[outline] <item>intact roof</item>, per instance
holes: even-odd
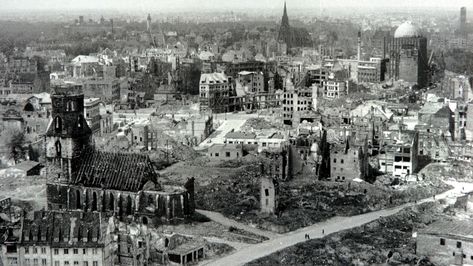
[[[217,81],[221,83],[228,82],[228,78],[225,74],[221,73],[203,73],[205,74],[201,74],[200,81],[200,83],[208,83],[212,82],[216,83]]]
[[[98,57],[96,56],[80,55],[76,57],[70,62],[75,65],[76,65],[84,63],[98,63],[99,61]]]
[[[107,189],[112,189],[126,191],[137,191],[142,190],[146,183],[151,182],[157,186],[157,176],[148,156],[140,154],[128,153],[116,153],[100,151],[89,148],[83,152],[81,165],[75,179],[71,182],[74,184],[81,184],[90,187],[99,187]]]
[[[434,114],[436,113],[444,107],[444,105],[443,103],[435,102],[428,102],[417,112],[420,114]]]
[[[230,132],[225,135],[225,138],[236,139],[254,139],[256,138],[256,134],[250,132],[250,133],[238,131],[236,132]]]
[[[447,235],[451,236],[464,237],[473,239],[473,219],[466,219],[462,220],[458,219],[448,219],[444,218],[446,219],[441,219],[420,230],[419,229],[419,233],[427,234],[442,235]]]

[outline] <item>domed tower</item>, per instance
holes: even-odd
[[[78,85],[64,85],[54,87],[51,95],[52,105],[52,118],[48,127],[45,138],[48,178],[53,178],[61,182],[70,182],[75,175],[80,165],[80,157],[83,151],[91,145],[92,132],[83,116],[84,112],[84,96],[82,92],[82,86]]]
[[[428,85],[428,69],[427,46],[427,39],[423,37],[420,30],[410,21],[406,21],[399,26],[394,33],[394,38],[390,38],[386,46],[388,54],[386,55],[389,60],[387,66],[387,77],[396,80],[403,80],[411,83],[415,83],[421,87]]]

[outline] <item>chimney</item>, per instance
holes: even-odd
[[[361,59],[361,31],[358,31],[358,39],[357,54],[357,60],[360,61]]]

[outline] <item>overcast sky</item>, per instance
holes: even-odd
[[[67,10],[90,9],[103,9],[116,8],[140,11],[140,10],[153,12],[177,10],[195,11],[202,10],[227,10],[260,9],[267,8],[274,9],[282,7],[284,0],[0,0],[0,5],[2,9],[14,10],[21,9],[38,9],[47,10],[56,9]],[[326,8],[341,7],[379,8],[402,7],[410,8],[419,7],[434,7],[454,9],[458,8],[462,6],[473,7],[473,0],[287,0],[288,9],[303,9],[312,8],[316,9],[322,6]]]

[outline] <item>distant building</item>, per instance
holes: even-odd
[[[405,177],[417,173],[418,169],[419,132],[385,131],[380,144],[379,156],[378,156],[380,171],[398,177]]]
[[[241,144],[215,144],[208,148],[208,157],[217,160],[234,160],[239,159],[243,157],[243,149]]]
[[[100,105],[102,104],[102,103],[99,98],[88,98],[84,100],[84,115],[87,123],[91,129],[94,134],[100,133],[101,125]]]
[[[414,83],[422,87],[426,86],[428,82],[428,67],[427,44],[427,39],[421,35],[420,30],[409,21],[407,21],[400,25],[396,30],[394,34],[394,38],[385,38],[385,58],[389,59],[387,66],[387,79],[399,80],[403,80],[407,82]]]
[[[351,181],[355,179],[365,179],[368,175],[368,168],[369,164],[368,159],[368,148],[366,139],[362,145],[356,145],[353,140],[347,139],[342,143],[330,145],[330,177],[331,181],[343,182],[347,181]]]
[[[294,38],[293,34],[293,30],[291,28],[289,24],[289,19],[287,13],[286,3],[284,3],[284,9],[280,27],[279,31],[278,40],[283,41],[287,46],[288,51],[292,46]]]
[[[441,103],[435,103],[427,102],[422,108],[422,109],[418,111],[418,119],[419,123],[423,123],[433,128],[442,130],[445,135],[446,136],[452,139],[452,140],[456,138],[454,130],[455,130],[454,121],[454,114],[448,106]]]
[[[225,74],[221,73],[211,73],[209,74],[205,73],[201,75],[199,86],[199,94],[200,110],[210,110],[216,113],[226,112],[228,107],[228,100],[231,88],[228,78]]]
[[[456,219],[440,218],[441,219],[421,229],[417,232],[416,245],[416,254],[419,256],[424,256],[429,258],[429,261],[437,265],[469,265],[473,264],[473,238],[471,234],[473,230],[473,221],[469,219],[463,220]]]
[[[465,36],[467,33],[467,8],[465,7],[461,7],[460,14],[459,32],[461,36]]]

